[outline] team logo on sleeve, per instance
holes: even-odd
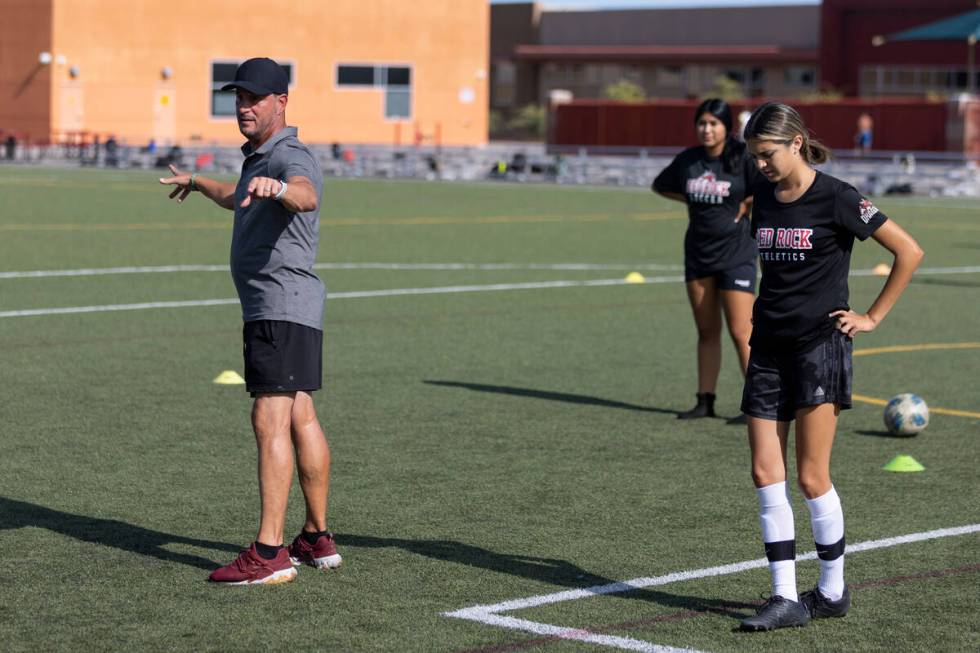
[[[873,205],[873,203],[869,200],[862,198],[859,203],[860,219],[867,224],[873,216],[879,212],[879,209]]]
[[[690,197],[690,201],[702,203],[715,204],[721,204],[730,193],[731,182],[727,181],[719,181],[714,173],[710,171],[706,171],[700,176],[696,178],[688,179],[686,186],[686,193]]]

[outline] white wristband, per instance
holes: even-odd
[[[278,201],[283,197],[286,191],[288,186],[285,181],[280,181],[281,187],[277,194],[272,198]]]

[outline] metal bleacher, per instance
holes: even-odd
[[[408,179],[439,181],[478,181],[567,184],[630,187],[648,187],[655,176],[668,164],[678,148],[549,148],[541,143],[495,142],[482,147],[394,147],[390,145],[311,145],[327,178]],[[929,196],[980,197],[980,160],[950,153],[920,152],[876,152],[861,154],[842,150],[820,168],[854,185],[866,195],[909,194]],[[171,161],[183,169],[222,174],[237,174],[243,158],[238,146],[198,145],[152,152],[122,144],[111,155],[103,148],[56,145],[17,145],[12,161],[3,157],[0,162],[63,166],[84,166],[138,169],[164,168]]]

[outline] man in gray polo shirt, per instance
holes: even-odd
[[[313,271],[319,235],[319,210],[323,177],[317,160],[297,138],[297,129],[286,126],[285,111],[288,100],[288,78],[283,68],[269,58],[255,58],[240,64],[234,81],[221,90],[235,90],[238,127],[248,141],[242,148],[245,158],[237,185],[171,169],[173,176],[159,179],[162,184],[177,186],[169,196],[181,203],[195,190],[235,213],[231,247],[231,272],[242,305],[246,388],[253,396],[252,423],[257,443],[261,516],[257,538],[234,562],[211,573],[211,581],[238,585],[287,582],[296,577],[295,567],[305,563],[320,569],[337,568],[341,562],[332,534],[327,531],[326,516],[330,458],[329,449],[318,421],[310,393],[322,387],[322,320],[326,289]],[[306,505],[306,523],[289,547],[283,546],[284,520],[293,471],[294,452]]]

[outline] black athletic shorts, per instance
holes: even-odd
[[[244,322],[243,331],[246,390],[254,396],[261,393],[304,391],[308,392],[320,389],[322,384],[322,331],[292,322],[271,320],[259,320]]]
[[[769,353],[758,347],[752,347],[745,379],[741,409],[744,414],[760,418],[781,421],[793,421],[797,409],[827,403],[836,403],[842,409],[851,409],[852,375],[852,339],[835,329],[827,338],[808,351],[800,353]]]
[[[685,282],[706,278],[715,278],[718,290],[739,290],[755,294],[757,264],[755,259],[721,271],[707,272],[693,265],[685,264]]]

